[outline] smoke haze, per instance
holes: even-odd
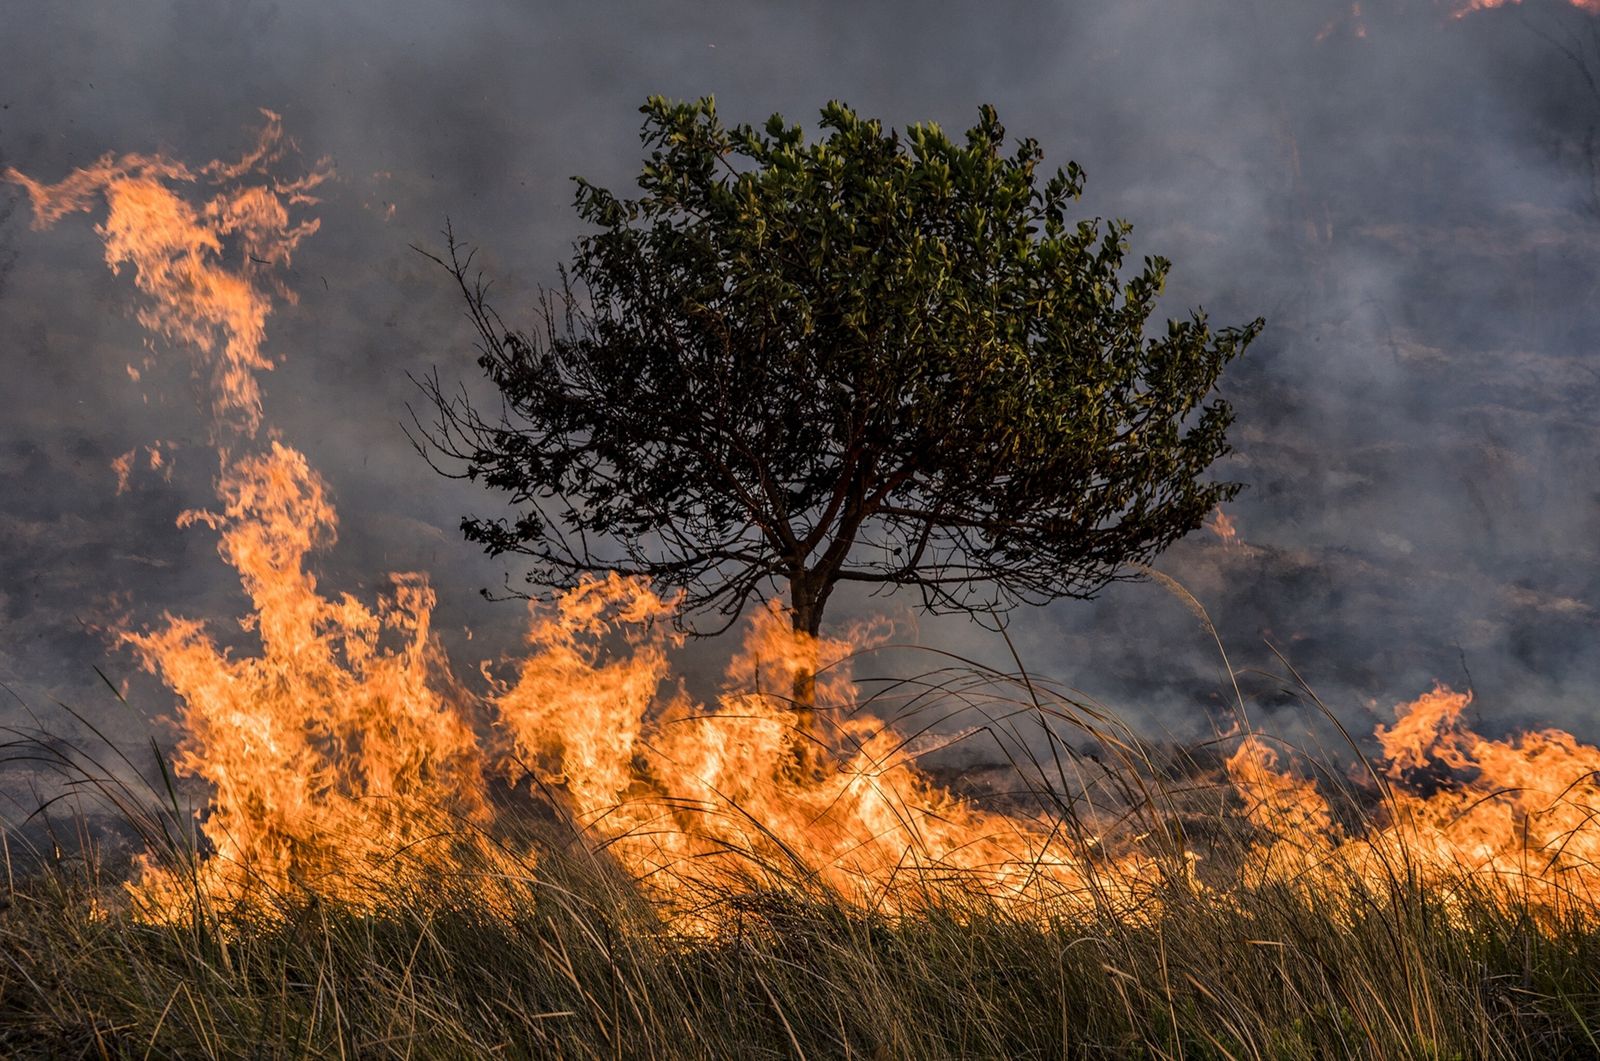
[[[1241,538],[1231,545],[1201,530],[1158,561],[1207,607],[1242,678],[1255,721],[1290,729],[1309,714],[1269,641],[1355,730],[1439,680],[1477,688],[1478,724],[1489,730],[1549,721],[1600,738],[1600,363],[1593,346],[1600,319],[1600,202],[1596,190],[1600,21],[1563,3],[1536,2],[1456,18],[1435,3],[1222,2],[1089,4],[399,4],[202,2],[41,4],[8,0],[0,51],[0,163],[50,182],[108,152],[157,151],[192,161],[238,154],[270,107],[311,161],[330,155],[339,173],[286,280],[300,296],[268,322],[267,415],[334,486],[342,538],[323,562],[324,581],[342,589],[382,587],[387,571],[426,570],[440,591],[439,626],[461,662],[512,652],[524,623],[519,606],[479,599],[508,569],[460,541],[458,518],[499,504],[479,488],[434,477],[407,444],[399,425],[417,395],[406,373],[476,376],[469,335],[447,277],[409,246],[439,247],[447,216],[495,281],[498,305],[515,320],[579,234],[568,176],[626,189],[640,161],[637,106],[648,95],[715,96],[729,121],[759,121],[774,110],[808,125],[831,97],[898,126],[928,118],[962,130],[992,101],[1013,134],[1040,139],[1051,165],[1077,159],[1089,174],[1084,213],[1134,221],[1133,251],[1175,261],[1166,313],[1202,304],[1220,324],[1266,315],[1269,331],[1224,380],[1238,415],[1226,474],[1251,486],[1230,511]],[[59,698],[129,735],[171,704],[103,634],[108,623],[154,623],[165,610],[224,624],[243,607],[206,531],[173,527],[179,511],[210,504],[215,465],[185,359],[149,361],[128,278],[110,275],[91,225],[81,217],[38,232],[16,186],[0,184],[0,343],[7,414],[0,426],[0,677],[37,711]],[[1215,646],[1182,602],[1149,582],[1011,617],[1021,658],[1152,728],[1188,737],[1206,732],[1233,695]],[[916,619],[904,636],[999,661],[1005,646],[967,621]],[[93,668],[132,685],[139,714],[116,706]],[[138,447],[127,489],[118,494],[113,460]],[[837,617],[907,604],[851,599]],[[163,468],[150,469],[146,447],[161,442]]]

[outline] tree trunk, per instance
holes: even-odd
[[[792,703],[796,718],[795,730],[792,735],[793,767],[799,777],[815,777],[820,773],[827,744],[826,737],[818,723],[816,708],[816,683],[817,661],[815,651],[815,640],[819,631],[827,591],[817,592],[808,576],[802,574],[791,579],[792,625],[798,642],[803,640],[806,647],[797,654],[792,686]]]

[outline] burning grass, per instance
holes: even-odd
[[[490,855],[471,826],[446,879],[413,879],[357,902],[300,887],[257,892],[257,904],[221,907],[203,894],[183,813],[155,811],[77,751],[24,743],[102,796],[123,800],[144,846],[174,877],[198,882],[160,921],[143,915],[123,884],[132,863],[109,854],[87,831],[80,845],[58,837],[31,874],[14,833],[7,859],[8,904],[0,919],[0,1051],[10,1056],[1060,1057],[1592,1057],[1600,1021],[1600,935],[1592,908],[1535,903],[1475,872],[1445,881],[1371,843],[1368,861],[1340,860],[1315,881],[1250,878],[1264,830],[1303,832],[1303,817],[1269,818],[1254,804],[1246,827],[1210,830],[1210,882],[1150,845],[1162,876],[1141,916],[1130,916],[1124,895],[1097,891],[1047,910],[997,897],[982,878],[908,867],[896,884],[916,905],[865,904],[817,868],[749,856],[743,876],[698,877],[692,918],[633,876],[617,853],[557,814],[507,813],[527,792],[497,792],[501,812]],[[1127,777],[1165,809],[1169,833],[1200,842],[1191,784]]]

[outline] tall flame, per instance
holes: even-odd
[[[185,513],[183,523],[202,522],[221,532],[220,553],[237,571],[254,608],[244,625],[259,638],[260,653],[234,658],[195,620],[171,619],[161,630],[124,636],[184,703],[176,771],[208,780],[213,791],[205,832],[216,852],[203,865],[203,891],[213,899],[236,902],[267,893],[305,890],[358,903],[371,900],[378,882],[416,874],[425,846],[487,818],[487,802],[476,739],[457,707],[432,688],[444,663],[428,627],[434,595],[421,575],[396,575],[396,592],[370,607],[350,596],[326,599],[304,565],[311,550],[331,544],[337,520],[324,486],[300,453],[273,442],[269,453],[236,461],[219,482],[220,511]],[[168,909],[190,884],[149,863],[142,884],[158,908]]]
[[[291,220],[289,209],[316,203],[310,192],[333,175],[327,159],[294,180],[274,180],[267,170],[295,149],[276,113],[263,111],[266,122],[254,147],[235,163],[211,162],[197,169],[157,156],[108,154],[51,186],[8,168],[4,176],[26,189],[34,208],[34,228],[47,228],[68,214],[90,210],[103,198],[107,216],[95,229],[104,242],[106,263],[114,273],[131,264],[136,286],[145,297],[135,316],[153,333],[190,348],[209,379],[215,417],[249,435],[262,423],[261,393],[256,374],[274,367],[261,348],[274,297],[293,302],[295,293],[269,276],[267,268],[289,265],[297,245],[320,228],[318,219]],[[181,196],[178,189],[197,185],[216,189],[197,204]]]
[[[152,155],[108,155],[50,186],[9,169],[6,176],[28,190],[38,228],[105,201],[105,221],[96,227],[113,273],[128,265],[142,297],[136,317],[151,333],[189,350],[208,386],[220,463],[217,510],[184,513],[179,525],[203,523],[220,533],[219,553],[236,570],[253,609],[240,623],[259,643],[258,653],[235,656],[197,620],[170,617],[159,629],[122,636],[179,697],[182,735],[173,768],[208,782],[212,792],[203,831],[213,851],[192,881],[147,861],[135,892],[154,914],[176,909],[197,884],[209,900],[233,903],[307,891],[363,903],[424,865],[433,837],[452,837],[488,814],[476,737],[457,703],[435,691],[445,662],[428,626],[434,597],[422,575],[396,575],[394,593],[367,606],[350,595],[326,598],[306,565],[310,553],[333,544],[338,519],[325,486],[301,453],[274,440],[265,451],[238,453],[264,422],[258,374],[274,365],[262,348],[267,320],[278,300],[293,301],[293,293],[270,276],[320,224],[294,215],[317,202],[310,192],[333,174],[326,159],[292,180],[271,173],[296,150],[275,113],[263,111],[266,121],[254,146],[235,162],[216,161],[197,168]],[[132,451],[115,462],[121,492],[132,464]]]

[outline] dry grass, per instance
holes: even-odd
[[[0,1050],[9,1056],[622,1057],[1302,1057],[1441,1058],[1593,1056],[1600,1017],[1600,937],[1589,924],[1543,925],[1493,903],[1445,912],[1419,891],[1366,896],[1372,905],[1349,924],[1301,894],[1261,891],[1240,905],[1175,895],[1165,916],[1145,927],[1087,917],[1044,925],[1022,923],[993,906],[957,902],[896,922],[823,900],[757,893],[739,897],[728,930],[711,939],[685,939],[654,918],[638,897],[594,866],[549,859],[527,905],[506,918],[468,907],[430,911],[402,900],[371,916],[305,901],[273,923],[158,927],[95,911],[100,887],[65,867],[15,889],[0,924]]]
[[[1600,934],[1591,918],[1539,918],[1483,895],[1456,895],[1449,904],[1400,878],[1338,898],[1273,887],[1227,897],[1174,884],[1160,916],[1143,925],[1090,911],[1042,924],[945,885],[916,917],[876,916],[819,891],[728,889],[718,933],[697,939],[675,931],[604,858],[557,845],[508,906],[437,902],[437,894],[397,895],[376,915],[305,898],[286,900],[268,919],[201,913],[184,926],[142,925],[121,908],[114,877],[90,858],[65,858],[12,884],[0,924],[0,1055],[27,1057],[921,1057],[1448,1058],[1593,1056],[1600,1052]]]

